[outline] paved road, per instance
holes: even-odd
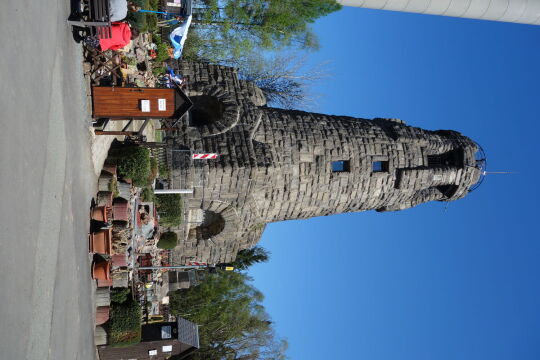
[[[69,1],[1,0],[0,5],[0,101],[0,192],[2,203],[0,209],[0,359],[37,359],[71,360],[94,358],[91,288],[87,243],[88,212],[94,184],[91,166],[87,125],[88,117],[81,68],[81,47],[74,43],[65,20],[69,11]]]

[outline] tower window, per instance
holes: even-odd
[[[350,170],[349,161],[341,160],[339,161],[333,161],[332,164],[332,172],[349,172]]]
[[[373,161],[372,164],[372,171],[375,172],[388,172],[388,161]]]

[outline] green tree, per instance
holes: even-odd
[[[240,79],[254,82],[263,92],[269,105],[289,109],[298,108],[308,109],[315,104],[315,97],[311,92],[311,85],[316,82],[330,76],[328,63],[320,63],[314,66],[306,66],[307,58],[300,54],[292,52],[285,52],[270,56],[264,56],[258,53],[254,53],[244,57],[235,60],[227,64],[238,68]]]
[[[246,249],[239,251],[234,262],[226,264],[227,266],[231,266],[238,270],[246,270],[250,267],[256,263],[267,262],[270,257],[270,252],[264,248],[260,246],[256,246],[249,249]]]
[[[264,309],[262,304],[263,294],[251,285],[251,280],[246,274],[237,272],[220,272],[216,274],[208,274],[201,284],[189,289],[179,290],[171,295],[171,312],[175,315],[183,317],[198,324],[201,348],[189,358],[193,360],[212,360],[285,359],[286,341],[278,338],[273,329],[273,325]]]
[[[225,61],[240,57],[259,48],[276,50],[288,46],[293,46],[303,48],[318,48],[318,42],[309,25],[319,18],[342,8],[335,0],[228,0],[218,1],[212,0],[203,2],[203,8],[196,12],[193,23],[193,28],[198,32],[197,36],[202,37],[209,45],[201,47],[200,56],[212,61]]]

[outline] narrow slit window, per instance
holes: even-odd
[[[372,164],[372,171],[375,172],[388,172],[388,161],[373,161]]]
[[[332,172],[349,172],[349,161],[341,160],[339,161],[333,161],[332,164]]]

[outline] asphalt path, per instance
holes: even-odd
[[[73,41],[66,19],[70,10],[69,1],[1,0],[0,5],[0,212],[0,359],[67,359],[94,359],[92,292],[87,245],[89,207],[95,184],[91,161],[88,128],[87,100],[83,82],[80,46]]]

